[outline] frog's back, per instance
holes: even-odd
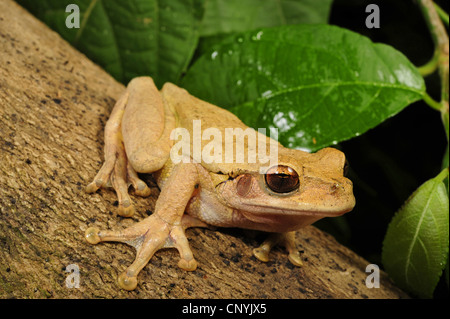
[[[175,113],[177,118],[177,126],[185,128],[191,131],[193,120],[201,120],[202,130],[210,127],[213,128],[217,128],[222,131],[226,128],[241,128],[245,130],[247,127],[240,119],[230,112],[217,106],[201,100],[191,95],[185,90],[171,83],[165,83],[161,91],[164,99],[169,104]]]
[[[251,129],[257,138],[256,144],[250,143],[244,136],[249,133],[248,128],[241,120],[229,111],[199,99],[191,95],[185,90],[167,82],[162,88],[161,93],[165,102],[169,104],[171,109],[176,115],[177,126],[188,130],[190,136],[196,138],[193,133],[193,120],[200,120],[202,134],[206,128],[214,128],[216,133],[220,133],[222,140],[222,163],[205,163],[202,157],[202,165],[206,167],[210,172],[219,172],[232,175],[238,172],[259,170],[260,164],[257,158],[255,164],[248,160],[248,154],[254,151],[257,155],[256,147],[262,138],[265,142],[267,154],[271,139],[260,133]],[[233,152],[238,152],[237,147],[235,150],[234,146],[238,138],[242,138],[244,154],[243,153],[244,160],[236,163],[236,154],[233,154],[233,163],[227,163],[224,156],[226,149],[230,149],[225,144],[231,141],[226,138],[226,128],[232,128],[234,136],[231,140]],[[209,143],[209,141],[202,141],[202,148]],[[274,142],[278,145],[281,146],[278,142]]]

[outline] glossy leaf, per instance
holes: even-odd
[[[288,147],[305,148],[313,151],[361,134],[392,116],[414,101],[421,99],[425,88],[423,79],[407,58],[390,46],[372,43],[368,38],[347,30],[328,25],[292,25],[258,30],[241,34],[228,38],[200,57],[187,73],[181,84],[195,96],[229,109],[240,117],[246,124],[255,128],[278,128],[281,143]]]
[[[288,24],[327,23],[329,13],[331,8],[332,0],[227,0],[208,0],[206,4],[206,12],[202,23],[201,36],[210,36],[224,33],[239,32],[251,30],[259,28],[276,26]]]
[[[120,81],[126,84],[131,78],[141,75],[151,75],[159,86],[168,81],[177,82],[190,61],[198,42],[200,23],[203,16],[204,0],[176,0],[168,1],[146,0],[131,0],[127,1],[113,0],[20,0],[21,4],[59,33],[68,41]],[[79,29],[74,28],[68,29],[65,23],[68,15],[65,11],[67,5],[73,3],[79,5],[81,25]]]
[[[439,176],[426,182],[416,190],[397,213],[389,225],[383,244],[382,260],[387,272],[400,287],[420,297],[431,297],[445,266],[447,262],[449,243],[449,198],[443,180],[448,175],[448,171],[444,170]]]

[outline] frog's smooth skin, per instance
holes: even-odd
[[[261,261],[268,261],[269,250],[278,242],[285,245],[289,253],[289,259],[295,265],[300,266],[302,262],[295,244],[295,231],[325,217],[339,216],[351,210],[355,204],[351,181],[344,177],[345,155],[334,148],[326,148],[312,154],[299,150],[288,149],[278,144],[278,166],[270,168],[265,175],[260,173],[260,163],[209,163],[192,161],[185,163],[174,164],[169,156],[171,148],[175,142],[170,139],[171,130],[180,127],[192,132],[193,120],[201,120],[202,130],[212,126],[223,132],[225,128],[247,128],[237,117],[225,110],[191,96],[187,91],[167,82],[159,92],[150,77],[140,77],[132,80],[116,104],[105,127],[105,162],[92,183],[88,185],[86,191],[91,193],[102,187],[112,186],[117,193],[119,205],[118,213],[123,216],[130,216],[135,212],[128,191],[129,185],[133,186],[136,195],[149,196],[150,190],[136,173],[153,173],[161,190],[152,215],[126,229],[111,231],[92,227],[86,230],[86,238],[89,243],[95,244],[101,241],[116,241],[126,243],[136,248],[136,260],[119,277],[119,286],[131,291],[137,287],[137,276],[156,251],[162,248],[175,247],[181,256],[177,266],[188,271],[196,270],[197,265],[185,234],[185,229],[189,227],[205,227],[209,225],[224,227],[235,227],[259,230],[272,233],[264,243],[252,252]]]

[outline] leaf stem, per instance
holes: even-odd
[[[429,106],[438,111],[441,111],[442,107],[442,104],[436,101],[425,92],[423,96],[424,103],[425,101]]]
[[[441,99],[440,106],[441,116],[448,140],[449,132],[449,122],[448,124],[449,116],[449,38],[438,12],[438,7],[430,0],[418,0],[418,2],[434,43],[435,47],[435,51],[437,51],[438,69],[441,82]],[[434,108],[438,105],[427,95],[424,98],[425,102]]]
[[[439,6],[435,3],[434,2],[434,6],[437,12],[441,19],[447,26],[448,28],[449,24],[449,15]]]
[[[423,65],[417,68],[422,76],[427,76],[431,74],[438,68],[439,64],[439,51],[437,50],[435,50],[433,56],[430,60],[430,61]]]
[[[433,179],[437,182],[441,182],[445,180],[449,175],[449,169],[447,168],[444,169]]]

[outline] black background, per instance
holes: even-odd
[[[333,234],[339,241],[370,261],[382,267],[381,258],[382,242],[389,223],[395,213],[414,190],[427,180],[434,177],[441,171],[442,161],[447,143],[440,113],[421,101],[410,105],[401,112],[380,125],[357,138],[342,143],[339,147],[345,152],[350,164],[349,178],[353,181],[356,200],[355,210],[338,219],[324,219],[315,225]],[[381,42],[392,46],[401,52],[416,66],[421,66],[430,60],[434,51],[433,42],[419,7],[415,1],[408,0],[365,1],[361,0],[334,0],[330,16],[330,23],[359,33],[368,37],[374,42]],[[366,5],[377,4],[380,10],[380,28],[368,29],[365,24],[366,17],[370,14],[365,12]],[[428,94],[436,100],[440,101],[440,84],[437,72],[425,78]],[[449,297],[447,285],[441,280],[435,293],[435,298]],[[448,13],[448,1],[436,1],[444,10]]]

